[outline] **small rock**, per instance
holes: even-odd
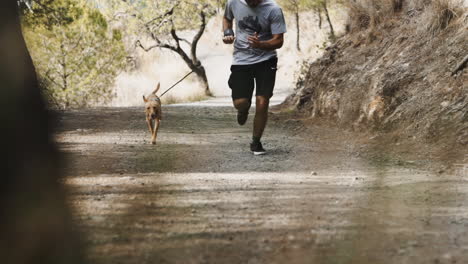
[[[407,253],[407,250],[403,249],[399,249],[398,252],[399,255],[403,255]]]
[[[445,107],[449,106],[450,103],[447,101],[443,101],[440,105],[445,108]]]
[[[317,172],[313,171],[312,171],[310,175],[312,176],[316,176],[317,174]]]

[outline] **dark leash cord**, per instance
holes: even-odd
[[[163,93],[158,97],[161,97],[165,95],[165,94],[176,86],[185,79],[191,74],[194,73],[195,70],[193,70],[187,74],[181,79],[169,88]]]

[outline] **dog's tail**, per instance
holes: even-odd
[[[152,93],[155,94],[159,91],[160,87],[160,82],[158,82],[158,84],[156,88]]]

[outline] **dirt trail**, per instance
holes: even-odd
[[[84,241],[88,248],[90,263],[367,263],[468,263],[468,182],[461,171],[452,175],[433,174],[411,162],[397,163],[359,157],[361,147],[349,134],[315,125],[305,130],[298,122],[276,114],[269,124],[264,141],[269,155],[254,158],[248,151],[252,117],[244,128],[235,124],[235,114],[232,107],[198,106],[166,106],[157,146],[148,145],[149,137],[141,108],[113,108],[73,111],[62,114],[57,138],[62,150],[69,158],[65,183],[70,189],[70,203],[75,209],[74,221],[84,233]]]

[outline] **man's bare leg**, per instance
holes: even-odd
[[[239,98],[241,99],[237,99],[233,100],[234,107],[239,111],[248,111],[250,107],[250,100],[246,98]]]
[[[237,99],[233,100],[234,106],[238,111],[237,118],[239,125],[244,125],[246,122],[248,117],[249,109],[251,104],[251,100],[247,98],[239,98],[241,99]]]
[[[254,142],[256,140],[260,141],[267,123],[268,118],[269,98],[264,96],[257,96],[256,99],[256,111],[254,121],[253,138]]]

